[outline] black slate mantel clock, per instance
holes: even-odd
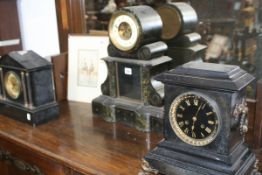
[[[156,76],[156,79],[164,83],[165,87],[164,134],[165,139],[157,145],[158,146],[145,156],[144,170],[153,170],[162,174],[187,175],[234,175],[259,174],[254,168],[256,160],[255,156],[244,143],[244,134],[247,130],[247,109],[245,101],[246,95],[246,87],[254,78],[249,74],[237,66],[225,65],[197,62],[190,62],[175,69]]]
[[[163,104],[163,84],[152,79],[153,76],[169,69],[170,63],[173,60],[169,57],[164,55],[168,48],[166,44],[161,41],[162,21],[160,15],[150,6],[141,5],[137,6],[125,7],[117,11],[113,14],[109,23],[109,33],[110,43],[108,47],[108,51],[109,57],[103,58],[108,68],[108,75],[106,81],[101,85],[102,95],[96,98],[92,102],[92,112],[110,122],[116,122],[118,121],[146,132],[154,130],[161,130],[163,121],[163,112],[162,108]]]
[[[0,59],[0,80],[1,84],[0,89],[0,113],[17,120],[28,123],[34,126],[44,123],[59,116],[59,110],[57,102],[56,102],[54,85],[52,68],[52,64],[34,52],[32,51],[23,51],[19,52],[11,52]]]

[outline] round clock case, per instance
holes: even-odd
[[[183,34],[193,32],[195,29],[198,23],[198,18],[196,13],[194,9],[187,3],[181,2],[177,2],[175,3],[169,3],[158,8],[157,11],[161,17],[163,24],[162,36],[160,37],[164,40],[170,40],[174,38],[179,34]]]
[[[162,30],[162,21],[158,13],[151,7],[142,5],[143,6],[138,6],[126,7],[114,13],[111,18],[109,24],[109,36],[110,40],[114,46],[118,49],[122,51],[133,51],[137,49],[144,44],[147,44],[159,40]]]

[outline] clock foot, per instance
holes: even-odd
[[[251,172],[251,175],[261,175],[261,173],[257,171],[259,170],[255,169]]]
[[[261,175],[261,174],[258,170],[258,165],[259,161],[257,158],[254,164],[253,170],[251,171],[250,175]]]
[[[141,167],[142,165],[142,170],[137,174],[139,175],[155,175],[159,174],[158,170],[153,169],[145,159],[142,159],[142,163]]]

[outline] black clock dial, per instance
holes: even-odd
[[[180,96],[175,99],[171,105],[170,110],[170,122],[172,127],[174,131],[180,139],[189,144],[197,146],[203,146],[208,144],[212,142],[215,138],[217,134],[220,123],[218,112],[215,103],[211,100],[196,93],[188,93]]]

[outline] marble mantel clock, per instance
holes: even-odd
[[[119,10],[114,13],[109,23],[109,36],[111,44],[108,47],[108,52],[109,56],[102,59],[106,62],[108,69],[108,77],[101,87],[102,95],[96,98],[92,102],[92,107],[93,113],[104,118],[106,121],[113,122],[119,121],[142,131],[150,131],[154,129],[161,130],[163,121],[163,111],[161,107],[163,106],[163,84],[152,79],[153,76],[169,69],[169,63],[173,60],[169,57],[164,55],[168,48],[165,42],[161,42],[162,22],[160,15],[150,6],[141,5],[139,6],[126,7]]]
[[[52,68],[52,64],[34,52],[32,51],[23,51],[19,52],[12,52],[0,58],[0,80],[1,84],[0,89],[0,113],[12,118],[20,121],[25,122],[34,126],[44,123],[59,116],[59,110],[57,102],[56,102]]]
[[[247,122],[246,89],[247,85],[255,78],[237,66],[197,62],[189,62],[173,70],[157,75],[156,79],[164,83],[165,85],[164,140],[158,144],[156,148],[149,152],[145,157],[144,170],[156,172],[163,174],[186,175],[242,175],[259,173],[254,169],[256,162],[256,157],[244,143],[244,134],[247,130]]]

